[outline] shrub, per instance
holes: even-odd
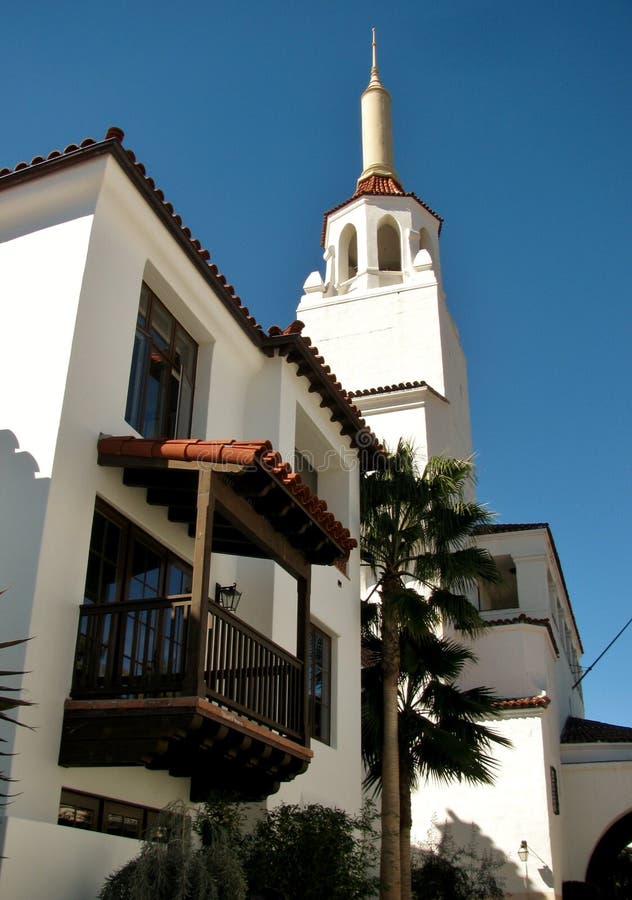
[[[502,882],[495,873],[504,863],[499,853],[495,858],[489,850],[478,851],[474,839],[465,847],[456,847],[450,835],[446,834],[438,845],[429,845],[413,848],[412,881],[412,896],[418,900],[482,900],[504,897]]]
[[[195,819],[182,803],[176,803],[164,809],[150,839],[144,841],[140,854],[107,879],[99,895],[99,900],[243,900],[246,896],[246,883],[229,823],[230,815],[226,811],[206,803]],[[195,837],[196,833],[200,837],[201,847]]]
[[[292,900],[362,900],[373,896],[377,881],[374,875],[376,860],[371,808],[354,818],[341,810],[314,804],[309,806],[282,805],[267,813],[243,843],[244,864],[251,893],[256,896],[272,896]]]

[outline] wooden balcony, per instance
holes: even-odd
[[[198,666],[190,657],[197,645],[190,641],[191,596],[182,597],[81,607],[71,697],[66,703],[60,757],[61,766],[144,765],[192,778],[192,799],[202,799],[210,789],[221,786],[246,799],[258,799],[274,791],[280,783],[305,770],[311,756],[305,732],[303,663],[215,603],[209,603],[203,697],[188,689],[186,672]]]

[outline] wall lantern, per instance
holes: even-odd
[[[215,599],[216,603],[226,609],[234,613],[236,612],[241,598],[242,594],[236,587],[236,582],[231,585],[223,586],[216,582]]]
[[[523,862],[527,862],[529,854],[529,849],[526,840],[522,840],[518,852],[519,859]]]

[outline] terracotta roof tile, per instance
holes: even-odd
[[[314,359],[309,372],[310,388],[318,391],[324,399],[333,399],[337,421],[341,422],[341,430],[351,436],[353,446],[360,450],[375,452],[379,450],[379,444],[344,390],[315,348],[312,348],[308,338],[300,337],[303,323],[293,322],[285,330],[273,325],[267,335],[236,293],[234,287],[210,260],[210,254],[191,233],[152,178],[146,174],[145,166],[137,160],[133,150],[123,148],[124,131],[112,125],[101,142],[87,137],[79,144],[69,144],[63,151],[53,150],[47,157],[35,156],[30,163],[20,162],[13,169],[5,168],[0,171],[0,190],[10,187],[25,178],[37,177],[57,167],[78,163],[92,155],[112,153],[200,268],[221,301],[225,305],[257,347],[272,355],[271,341],[280,336],[288,339],[299,338]]]
[[[376,195],[404,195],[404,191],[400,183],[394,177],[375,174],[358,181],[357,187],[353,196],[356,197],[363,194]]]
[[[536,696],[515,698],[501,699],[495,702],[495,707],[501,710],[522,709],[547,708],[552,700],[545,694]]]
[[[99,456],[144,459],[158,459],[188,462],[198,465],[205,463],[252,467],[263,471],[289,494],[319,526],[324,533],[347,555],[357,546],[357,542],[328,509],[326,502],[313,493],[298,473],[292,471],[291,466],[285,462],[269,441],[203,440],[184,439],[170,440],[146,439],[124,436],[102,436],[98,443]]]
[[[556,654],[559,658],[559,650],[552,628],[549,618],[533,618],[520,613],[517,617],[508,618],[485,620],[486,627],[495,627],[519,624],[524,624],[545,627],[547,630]]]
[[[401,196],[414,199],[435,218],[439,221],[439,234],[444,220],[439,214],[413,192],[404,192],[398,182],[394,179],[383,176],[370,176],[357,184],[356,192],[351,197],[331,208],[324,213],[321,234],[321,245],[325,247],[325,241],[327,222],[329,217],[362,196]],[[377,179],[373,184],[375,189],[371,189],[371,179]]]
[[[367,468],[373,464],[375,456],[384,452],[377,438],[368,426],[359,408],[353,404],[351,395],[343,387],[309,338],[301,334],[305,324],[297,320],[284,329],[275,325],[270,328],[264,348],[268,347],[270,351],[285,356],[288,362],[297,364],[297,374],[305,376],[310,380],[311,385],[310,390],[318,390],[322,397],[321,406],[329,406],[332,421],[343,422],[342,433],[350,437],[352,446],[361,452],[361,465]]]
[[[574,717],[568,717],[561,735],[561,742],[567,744],[590,743],[632,743],[632,727],[622,726]]]
[[[421,388],[426,388],[440,399],[449,402],[445,397],[433,388],[425,381],[421,381],[405,382],[372,388],[361,389],[349,392],[348,397],[353,398],[364,397],[377,395],[394,392],[410,390]]]

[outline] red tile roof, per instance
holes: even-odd
[[[537,696],[514,698],[496,700],[495,706],[500,710],[521,709],[547,708],[551,701],[547,694]]]
[[[363,196],[401,196],[414,199],[435,218],[439,221],[439,234],[444,220],[439,214],[413,192],[404,192],[398,182],[394,179],[383,176],[370,176],[358,183],[355,193],[351,197],[328,210],[324,213],[321,234],[321,245],[325,247],[325,241],[327,222],[329,217],[351,203]]]
[[[123,466],[126,458],[188,462],[195,466],[202,464],[238,466],[251,471],[255,470],[265,473],[268,478],[284,489],[325,534],[334,543],[342,550],[341,555],[347,556],[358,543],[328,509],[326,502],[313,493],[310,489],[273,448],[269,441],[201,440],[184,439],[174,440],[144,439],[124,436],[120,437],[104,436],[99,439],[98,450],[100,459],[107,457],[121,458]]]
[[[590,743],[632,743],[632,727],[622,726],[604,723],[597,721],[568,716],[561,737],[561,742],[567,744]]]
[[[486,627],[494,627],[521,624],[534,625],[546,628],[555,652],[559,658],[559,650],[552,628],[549,618],[535,618],[529,617],[524,614],[521,614],[516,617],[499,619],[485,620]]]
[[[581,652],[584,650],[574,613],[560,560],[550,527],[548,523],[542,522],[543,523],[494,524],[488,525],[476,526],[472,532],[476,535],[489,535],[503,533],[508,533],[541,529],[546,530],[551,545],[568,603],[568,607],[578,641]]]
[[[79,164],[88,158],[106,154],[112,154],[128,176],[171,232],[212,288],[219,299],[258,348],[269,355],[274,355],[278,334],[287,336],[298,345],[305,344],[300,352],[306,357],[311,354],[309,369],[310,390],[315,390],[322,396],[324,406],[332,408],[331,418],[341,423],[341,431],[351,437],[353,446],[359,450],[380,451],[378,442],[344,391],[309,340],[300,335],[301,323],[294,323],[284,330],[273,325],[268,335],[249,311],[226,278],[210,260],[210,254],[191,233],[162,192],[147,174],[144,165],[137,161],[134,152],[123,148],[124,131],[112,125],[101,142],[88,137],[79,144],[69,144],[63,151],[53,150],[47,157],[37,156],[29,162],[20,162],[13,168],[0,169],[0,190],[7,189],[23,181],[42,176],[61,167]],[[298,375],[306,374],[299,365]]]
[[[297,320],[283,330],[278,326],[270,327],[263,351],[275,352],[297,365],[297,375],[307,377],[310,382],[310,391],[319,389],[318,384],[324,384],[327,390],[318,390],[322,397],[321,406],[330,408],[330,420],[342,423],[341,433],[350,437],[352,446],[361,453],[360,463],[363,469],[370,468],[376,456],[383,452],[378,440],[366,423],[359,408],[354,405],[350,395],[343,387],[309,338],[301,334],[305,324]]]
[[[448,403],[448,399],[430,386],[427,382],[423,381],[404,382],[375,388],[369,388],[351,391],[347,394],[351,398],[356,398],[383,394],[393,392],[411,390],[421,388],[426,388],[432,393],[440,399]]]
[[[394,177],[374,174],[359,181],[355,192],[353,196],[356,197],[363,194],[376,195],[404,195],[404,191],[400,183]]]

